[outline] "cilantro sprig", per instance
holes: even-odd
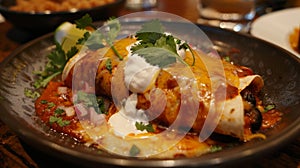
[[[67,62],[71,58],[78,52],[78,47],[74,46],[68,51],[64,51],[61,44],[55,41],[55,48],[48,56],[48,61],[44,70],[35,72],[38,77],[38,79],[34,82],[33,86],[37,89],[46,86],[52,79],[61,74]],[[105,46],[105,45],[109,45],[116,55],[117,55],[121,61],[123,58],[116,49],[113,44],[120,30],[120,24],[118,20],[114,19],[110,19],[106,24],[109,30],[105,33],[99,31],[87,32],[75,43],[78,44],[82,44],[86,45],[90,49],[95,50]],[[76,27],[80,29],[84,29],[89,28],[95,30],[95,28],[93,25],[93,21],[91,17],[87,14],[81,18],[75,21]]]
[[[181,56],[177,52],[177,44],[179,50],[183,49],[185,50],[189,49],[192,53],[193,61],[192,66],[195,62],[195,57],[192,51],[190,46],[185,42],[183,42],[179,39],[178,39],[171,35],[165,34],[163,26],[159,20],[152,20],[152,21],[145,23],[140,30],[136,33],[136,37],[139,43],[131,47],[132,54],[137,54],[145,58],[147,62],[153,65],[157,65],[162,68],[166,66],[175,62],[178,60],[183,63],[186,64]],[[152,54],[152,58],[150,58],[151,56]]]
[[[84,44],[90,49],[95,50],[103,47],[107,45],[110,47],[120,60],[123,60],[123,58],[116,49],[114,45],[114,42],[117,37],[119,32],[120,32],[121,27],[120,23],[117,19],[113,18],[111,18],[104,24],[105,28],[94,31],[92,34],[88,32],[86,32],[82,38],[78,40],[78,44]],[[88,23],[84,23],[86,24],[79,26],[81,27],[91,25],[86,21],[84,21]]]
[[[61,45],[60,44],[56,42],[56,48],[46,57],[48,57],[48,61],[44,70],[45,71],[37,71],[34,73],[38,76],[38,80],[35,81],[33,85],[34,85],[35,88],[45,87],[53,78],[62,73],[64,67],[68,60],[75,55],[78,51],[78,50],[75,46],[70,49],[67,53],[63,50]]]
[[[87,14],[85,15],[79,19],[74,21],[76,25],[77,28],[82,29],[87,29],[85,28],[90,27],[94,29],[95,29],[97,28],[93,25],[93,21],[89,14]]]

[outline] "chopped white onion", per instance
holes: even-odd
[[[81,117],[86,116],[88,114],[88,110],[85,108],[83,104],[79,103],[80,104],[75,104],[75,107],[74,105],[77,115],[79,115]]]
[[[62,95],[60,94],[67,94],[67,87],[65,87],[61,86],[60,88],[59,86],[57,90],[58,94]]]
[[[98,114],[93,107],[91,107],[89,108],[90,116],[90,120],[93,124],[97,126],[102,124],[105,119],[105,114]]]
[[[64,109],[66,113],[66,116],[70,117],[75,115],[75,109],[71,106],[67,107],[64,108]]]

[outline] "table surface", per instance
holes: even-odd
[[[32,167],[53,167],[59,165],[59,167],[76,167],[76,166],[54,157],[49,156],[45,153],[40,152],[24,143],[15,133],[2,122],[0,120],[0,167],[19,167],[23,168]],[[300,136],[280,150],[268,154],[250,163],[245,167],[295,167],[300,168]],[[32,37],[17,29],[7,22],[2,22],[0,25],[0,62],[4,60],[11,52],[21,45],[32,39]],[[160,0],[154,10],[157,10],[172,13],[183,17],[193,22],[197,22],[198,14],[196,4],[197,0],[188,0],[184,1],[180,0]],[[300,0],[289,0],[282,6],[276,6],[276,4],[269,4],[270,8],[278,10],[288,7],[300,6]],[[119,16],[133,12],[125,8],[119,12]]]

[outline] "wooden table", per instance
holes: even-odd
[[[17,136],[14,132],[7,127],[4,123],[0,121],[0,167],[5,167],[12,168],[19,167],[23,168],[32,167],[59,167],[76,167],[76,165],[73,165],[62,160],[57,159],[40,152],[24,143]],[[245,167],[283,167],[300,168],[300,135],[299,137],[280,150],[273,153],[268,154],[253,162],[251,164],[243,165]],[[0,62],[2,61],[15,49],[32,38],[25,33],[17,29],[7,22],[0,23]],[[161,0],[154,9],[175,14],[183,17],[193,22],[196,22],[198,15],[196,5],[197,0]],[[300,6],[300,0],[290,0],[283,6],[272,6],[280,10],[283,7],[287,7]],[[131,10],[124,9],[120,12],[119,16],[132,12]]]

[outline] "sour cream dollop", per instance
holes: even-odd
[[[126,64],[125,69],[124,67],[125,83],[126,87],[131,91],[135,93],[143,93],[148,90],[152,88],[159,73],[160,69],[158,66],[154,66],[146,62],[146,60],[140,56],[136,54],[132,54],[134,55],[129,55]]]
[[[144,110],[138,109],[136,109],[137,99],[137,94],[131,94],[128,98],[124,100],[124,103],[121,109],[116,113],[111,116],[108,121],[110,127],[114,134],[120,137],[125,137],[129,135],[129,134],[133,134],[135,135],[143,133],[147,133],[147,131],[142,131],[138,130],[135,126],[136,122],[142,122],[146,124],[148,124],[148,119],[146,115]]]

